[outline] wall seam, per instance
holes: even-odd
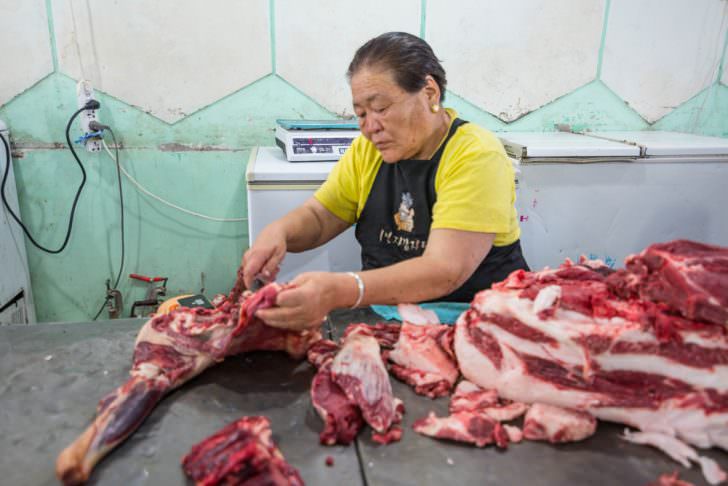
[[[276,57],[276,45],[275,24],[276,26],[275,17],[275,0],[269,0],[269,32],[270,38],[271,60],[271,68],[273,74],[277,74]]]
[[[426,20],[427,4],[427,0],[421,0],[420,10],[420,38],[424,40],[426,35]]]
[[[608,24],[609,17],[611,8],[611,0],[606,0],[605,6],[604,17],[600,46],[598,54],[598,62],[597,66],[596,79],[601,79],[602,66],[603,62],[603,56],[605,47]]]
[[[714,84],[721,84],[721,79],[723,72],[725,68],[726,57],[728,49],[728,29],[726,29],[724,36],[722,52],[718,69],[717,75]],[[728,11],[728,3],[724,6],[724,10]]]
[[[52,60],[54,72],[58,72],[59,66],[57,49],[55,32],[54,19],[51,2],[51,0],[45,0],[45,4],[47,19],[48,26]]]

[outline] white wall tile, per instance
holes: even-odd
[[[715,81],[727,25],[728,2],[721,0],[612,0],[603,58],[602,77],[603,81],[649,122],[654,122],[707,87]]]
[[[271,72],[271,65],[268,0],[209,0],[204,2],[171,0],[128,0],[120,2],[109,0],[54,0],[54,8],[60,69],[75,79],[90,79],[96,88],[139,107],[168,122],[174,122]]]
[[[0,73],[0,106],[4,104],[48,74],[53,71],[53,66],[48,22],[44,0],[0,0],[0,54],[1,58]]]
[[[288,0],[277,0],[275,14],[276,55],[277,73],[328,109],[343,115],[353,114],[350,89],[345,74],[356,49],[369,39],[387,31],[403,31],[418,35],[420,28],[420,0],[371,0],[364,2],[353,0],[322,0],[314,1]]]
[[[455,8],[449,0],[428,0],[426,38],[442,61],[448,75],[449,89],[481,108],[506,121],[512,121],[593,80],[596,75],[604,12],[604,0],[513,0],[506,2],[499,0],[460,0]]]

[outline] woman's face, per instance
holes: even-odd
[[[357,116],[362,134],[375,145],[382,155],[384,161],[391,163],[406,159],[424,158],[426,155],[421,154],[429,133],[427,116],[432,116],[428,94],[426,87],[415,93],[409,93],[398,86],[391,72],[377,68],[363,67],[351,77],[351,87],[354,111]]]

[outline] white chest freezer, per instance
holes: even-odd
[[[21,229],[12,218],[4,204],[0,202],[0,324],[20,324],[35,323],[36,319],[31,290],[24,237]],[[0,140],[0,183],[7,170],[9,170],[5,184],[5,194],[7,201],[15,214],[20,216],[12,162],[7,156],[5,146]],[[0,135],[9,146],[9,132],[4,123],[0,120]]]
[[[728,247],[728,218],[725,214],[728,202],[728,140],[680,133],[640,131],[636,132],[599,132],[582,135],[570,133],[503,133],[499,135],[508,153],[520,161],[517,189],[517,205],[522,233],[521,239],[526,259],[533,269],[559,265],[566,257],[576,259],[581,255],[604,260],[611,267],[621,267],[625,257],[655,242],[686,238]]]
[[[251,245],[266,225],[291,211],[305,202],[326,179],[336,162],[288,162],[279,147],[259,147],[252,150],[246,173],[249,226],[249,236]],[[361,269],[361,249],[354,236],[354,231],[352,227],[326,244],[316,249],[302,253],[286,255],[277,280],[284,283],[302,272],[315,271],[355,271]]]

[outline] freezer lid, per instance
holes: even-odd
[[[509,155],[520,158],[566,158],[589,157],[638,157],[640,153],[638,147],[618,142],[566,132],[505,132],[497,133]]]
[[[283,152],[279,147],[272,147],[255,147],[251,153],[246,172],[247,182],[250,184],[276,182],[320,182],[325,180],[337,162],[288,162]]]
[[[614,140],[622,140],[637,144],[642,147],[643,154],[647,156],[678,156],[701,155],[728,155],[728,139],[717,137],[704,136],[678,132],[658,131],[620,131],[608,132],[592,132],[594,136],[604,137]]]

